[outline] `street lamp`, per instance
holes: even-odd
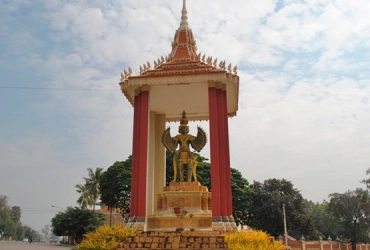
[[[64,211],[65,211],[65,209],[54,205],[51,205],[51,207],[60,209]]]

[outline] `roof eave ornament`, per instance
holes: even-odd
[[[187,29],[189,28],[188,23],[187,11],[186,6],[186,0],[183,0],[183,4],[182,13],[180,27],[179,29]]]

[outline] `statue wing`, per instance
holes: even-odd
[[[191,146],[198,152],[200,152],[205,145],[207,141],[207,137],[205,132],[202,128],[198,127],[197,126],[198,131],[197,135],[195,139],[191,141]]]
[[[171,153],[175,151],[177,147],[177,143],[176,140],[173,139],[170,134],[170,127],[169,127],[163,132],[162,137],[162,142],[166,149],[170,151]]]

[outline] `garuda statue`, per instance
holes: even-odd
[[[174,176],[173,182],[176,182],[179,174],[180,183],[184,181],[184,165],[188,166],[187,167],[187,181],[191,182],[193,175],[194,181],[197,181],[196,168],[198,164],[197,157],[195,153],[190,151],[189,144],[195,151],[200,152],[206,143],[207,139],[205,132],[202,128],[198,127],[198,132],[196,137],[187,133],[189,133],[188,121],[186,118],[186,113],[187,112],[183,111],[181,120],[178,132],[181,133],[171,138],[169,127],[165,130],[162,136],[162,142],[166,148],[168,150],[172,153],[175,152],[174,159],[173,157]],[[179,146],[178,150],[175,149]]]

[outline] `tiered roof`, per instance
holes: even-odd
[[[146,89],[150,88],[150,110],[160,114],[166,114],[166,121],[179,121],[179,115],[184,110],[186,110],[189,120],[207,120],[209,115],[208,112],[208,83],[211,82],[226,84],[228,111],[230,117],[236,115],[238,100],[239,78],[237,75],[237,67],[232,67],[230,63],[226,69],[226,62],[218,59],[214,59],[201,53],[197,54],[197,48],[193,33],[189,26],[186,5],[186,0],[183,0],[182,12],[180,26],[176,31],[173,39],[171,52],[165,57],[162,56],[153,62],[153,65],[148,62],[140,66],[140,71],[139,75],[135,76],[131,68],[122,72],[120,85],[122,91],[130,103],[134,106],[134,98],[138,89]]]
[[[194,38],[193,33],[188,23],[186,4],[186,0],[183,0],[183,6],[180,27],[176,30],[173,42],[172,43],[172,51],[168,56],[159,58],[155,60],[153,66],[148,62],[140,66],[140,75],[132,77],[171,75],[202,73],[207,73],[224,71],[226,70],[225,61],[220,61],[218,64],[217,59],[212,60],[212,57],[207,57],[201,53],[197,54],[196,42]],[[132,71],[130,67],[128,71],[124,71],[121,75],[121,82],[132,76]],[[231,70],[231,63],[228,68],[229,73],[237,74],[237,68],[236,66]]]

